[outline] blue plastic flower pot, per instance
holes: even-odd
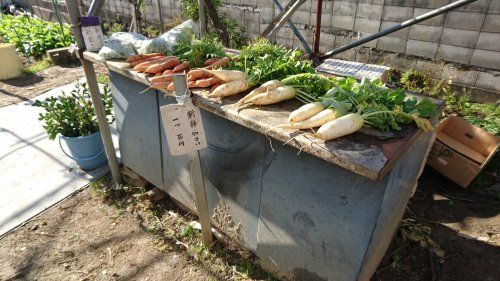
[[[78,137],[67,137],[59,135],[59,143],[63,153],[75,161],[80,168],[85,170],[90,169],[94,169],[98,167],[103,166],[107,161],[106,155],[100,132],[95,133],[90,135]],[[69,154],[65,151],[61,143],[61,139],[64,140],[70,152]]]

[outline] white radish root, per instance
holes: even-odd
[[[214,89],[208,96],[208,97],[213,98],[225,97],[240,93],[248,89],[249,88],[249,84],[244,80],[235,80],[221,85]]]
[[[300,122],[283,124],[278,126],[279,128],[292,129],[308,129],[317,127],[321,126],[326,123],[335,119],[336,117],[336,112],[334,109],[328,108],[329,109],[325,109],[311,117],[311,118],[304,120]]]
[[[283,86],[282,82],[278,80],[270,80],[259,87],[253,90],[248,94],[237,102],[235,105],[236,106],[243,104],[248,100],[254,97],[259,94],[264,93],[268,91],[273,90],[279,87]]]
[[[312,103],[306,104],[295,110],[290,113],[289,115],[288,122],[293,123],[305,120],[315,115],[324,110],[324,108],[321,102],[314,102]]]
[[[237,81],[238,80],[246,80],[247,76],[244,72],[235,70],[215,70],[201,69],[205,72],[215,76],[225,82]]]
[[[282,86],[270,91],[265,92],[257,95],[251,98],[244,102],[244,104],[263,105],[267,105],[276,103],[293,98],[295,95],[295,91],[293,87],[289,86]]]
[[[325,140],[330,140],[344,136],[355,132],[363,127],[364,121],[363,117],[359,114],[355,113],[351,113],[326,123],[320,127],[314,136],[320,139]]]

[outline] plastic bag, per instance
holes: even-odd
[[[174,45],[179,42],[191,42],[194,36],[193,30],[196,30],[196,24],[192,20],[188,20],[179,25],[175,27],[169,31],[156,38],[145,41],[142,46],[139,50],[139,53],[146,54],[158,52],[162,53],[168,51],[170,51],[173,46]]]
[[[106,39],[103,46],[99,52],[99,57],[104,60],[113,59],[123,59],[135,54],[137,54],[137,51],[143,44],[148,38],[140,34],[131,32],[118,32],[113,34],[107,39]]]

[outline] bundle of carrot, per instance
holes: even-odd
[[[187,80],[188,84],[188,88],[204,88],[211,87],[211,92],[221,84],[224,80],[218,77],[212,73],[210,73],[211,69],[215,69],[220,68],[226,66],[229,62],[229,58],[226,57],[222,58],[212,58],[205,61],[205,67],[200,69],[195,69],[188,72]],[[169,79],[170,83],[166,86],[166,90],[171,91],[175,90],[171,76]]]

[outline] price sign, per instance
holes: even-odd
[[[206,139],[199,108],[193,105],[192,100],[188,99],[182,104],[173,104],[164,106],[160,108],[162,120],[170,152],[174,156],[187,154],[189,152],[202,149],[207,147]]]

